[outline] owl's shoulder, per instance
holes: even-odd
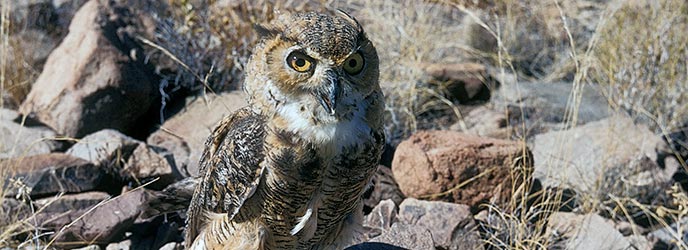
[[[261,163],[264,157],[263,147],[266,133],[265,118],[255,113],[249,108],[243,108],[224,118],[210,135],[200,161],[202,180],[197,187],[188,211],[187,241],[192,242],[209,221],[208,213],[226,214],[229,220],[236,215],[243,204],[256,191],[262,172]]]

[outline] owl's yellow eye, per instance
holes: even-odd
[[[360,52],[356,52],[358,53],[353,54],[347,58],[343,65],[344,70],[349,74],[354,75],[359,73],[362,71],[364,64],[364,60]]]
[[[313,66],[313,59],[304,54],[300,52],[295,51],[295,52],[290,53],[288,57],[287,58],[287,62],[289,66],[298,72],[307,72],[311,70]]]

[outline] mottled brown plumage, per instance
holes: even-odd
[[[339,249],[356,242],[361,216],[361,196],[379,161],[384,141],[382,124],[383,98],[378,82],[378,58],[374,47],[356,21],[341,11],[334,16],[315,13],[283,14],[267,25],[257,28],[264,38],[256,47],[248,64],[244,86],[250,105],[225,118],[209,137],[201,161],[202,180],[196,190],[188,211],[186,242],[189,249]]]

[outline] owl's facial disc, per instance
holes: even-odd
[[[312,93],[320,103],[327,113],[334,117],[336,111],[337,97],[338,99],[340,86],[339,77],[337,73],[330,69],[325,72],[325,78],[323,83],[317,88]]]

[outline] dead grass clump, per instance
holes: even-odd
[[[518,75],[527,78],[544,79],[548,81],[563,79],[572,80],[576,70],[572,61],[570,50],[571,38],[575,44],[585,44],[590,38],[599,18],[589,13],[598,13],[603,5],[599,3],[586,3],[589,1],[564,1],[505,0],[496,1],[482,11],[474,14],[495,34],[491,37],[479,23],[469,23],[467,41],[470,46],[475,49],[475,56],[493,65],[500,65],[504,60],[508,60]],[[499,36],[499,43],[493,36]],[[564,29],[564,21],[568,30]]]
[[[445,97],[443,90],[430,85],[429,80],[423,68],[427,63],[455,63],[464,60],[466,47],[459,35],[463,33],[463,27],[459,24],[463,16],[459,11],[442,4],[419,1],[389,1],[369,2],[351,1],[352,12],[365,28],[368,36],[375,44],[380,60],[380,82],[386,97],[387,129],[390,141],[397,143],[420,128],[426,128],[429,124],[424,124],[423,117],[439,113],[453,115],[453,103]]]
[[[8,100],[6,100],[11,107],[18,107],[29,92],[33,83],[37,78],[40,73],[30,62],[31,61],[25,53],[31,51],[36,48],[27,48],[27,44],[22,43],[21,40],[15,39],[16,37],[8,38],[7,47],[7,53],[2,53],[4,58],[5,63],[1,66],[4,70],[4,81],[0,88],[0,92],[4,91],[8,96]]]
[[[658,131],[675,131],[684,122],[688,120],[688,63],[688,6],[683,0],[664,0],[660,1],[633,1],[629,3],[621,2],[619,7],[614,11],[606,25],[599,32],[600,38],[595,48],[596,66],[591,76],[602,85],[604,91],[614,108],[628,112],[638,120],[643,121]]]

